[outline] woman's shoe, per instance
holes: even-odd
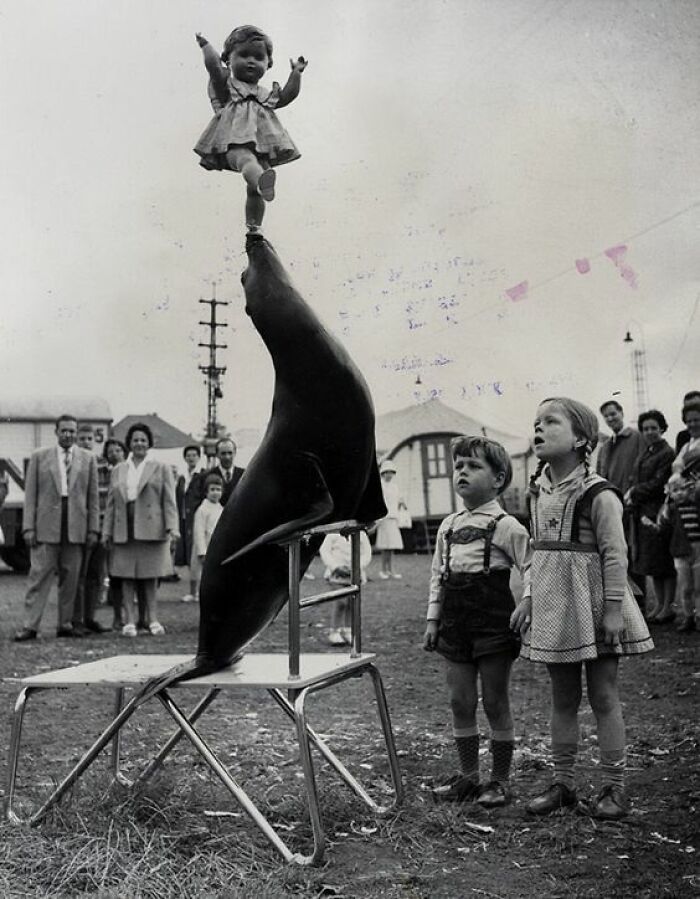
[[[432,789],[432,795],[434,800],[438,802],[460,802],[471,801],[477,799],[481,789],[479,785],[464,774],[457,774],[448,779],[445,783]]]
[[[489,809],[503,807],[507,805],[511,802],[511,794],[506,785],[498,781],[491,781],[482,791],[476,800],[478,804],[485,808]]]
[[[529,802],[526,807],[527,811],[531,814],[540,815],[545,815],[565,807],[576,805],[576,791],[567,786],[558,782],[554,782],[549,788]]]
[[[658,614],[654,619],[654,623],[661,625],[669,623],[675,620],[676,615],[672,612],[665,612],[667,613]]]
[[[165,629],[162,624],[156,621],[150,622],[149,628],[150,634],[154,636],[160,636],[165,634]]]
[[[692,632],[696,630],[696,624],[694,616],[688,616],[676,627],[676,631],[680,633],[687,633]]]
[[[129,623],[122,626],[121,632],[122,636],[131,638],[135,638],[137,636],[137,632],[136,625],[132,623]]]
[[[629,810],[629,805],[622,788],[615,785],[608,784],[602,788],[598,795],[590,804],[590,812],[593,817],[604,820],[618,820],[626,816]]]

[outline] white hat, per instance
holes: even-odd
[[[397,473],[397,469],[394,462],[390,459],[386,459],[381,463],[380,468],[380,474],[388,471],[390,472]]]

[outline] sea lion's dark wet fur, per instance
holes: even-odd
[[[246,309],[270,353],[276,373],[271,417],[263,441],[226,505],[208,547],[201,578],[199,640],[196,658],[151,680],[144,688],[144,699],[173,682],[223,669],[241,654],[243,648],[275,618],[288,599],[287,550],[271,542],[306,527],[352,518],[369,522],[386,515],[376,460],[373,403],[365,380],[342,345],[326,329],[293,286],[272,246],[260,237],[249,237],[246,246],[249,262],[242,279],[246,297]],[[302,547],[302,573],[308,566],[319,547],[320,537]]]

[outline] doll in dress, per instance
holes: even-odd
[[[259,231],[264,217],[265,203],[275,199],[275,167],[299,158],[299,151],[278,119],[275,110],[288,105],[299,95],[302,74],[308,62],[302,57],[290,61],[291,73],[283,88],[275,81],[271,91],[259,85],[260,79],[272,65],[272,42],[261,30],[253,26],[245,25],[234,29],[225,41],[221,57],[199,32],[195,38],[202,49],[205,66],[210,76],[208,92],[215,114],[194,148],[202,166],[210,170],[227,170],[242,173],[247,189],[246,209],[246,226],[251,233]]]

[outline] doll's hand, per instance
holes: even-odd
[[[530,596],[526,596],[520,601],[513,612],[510,618],[510,626],[513,631],[523,636],[530,627],[531,619],[532,600]]]
[[[616,646],[620,644],[620,638],[623,628],[623,620],[622,615],[621,602],[606,602],[603,616],[602,627],[604,641],[607,645]]]
[[[197,32],[195,35],[196,40],[199,46],[201,47],[205,46],[208,42],[208,41],[201,33]]]
[[[304,71],[309,62],[301,56],[295,61],[290,58],[290,66],[293,72],[296,71],[300,73]]]
[[[436,647],[439,626],[439,622],[431,619],[427,624],[424,636],[423,648],[427,651],[434,651]]]

